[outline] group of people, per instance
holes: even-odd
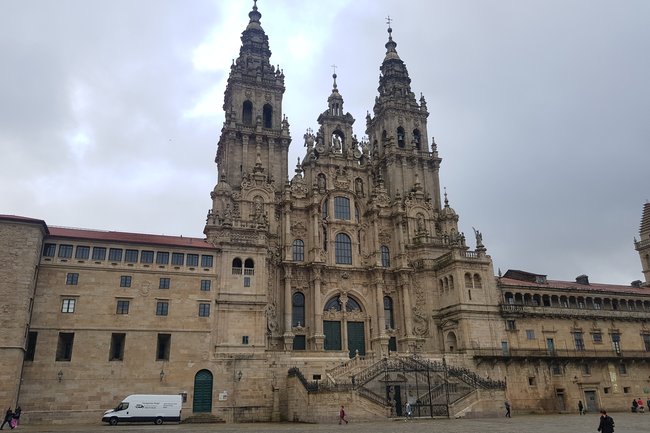
[[[4,429],[5,424],[9,425],[11,429],[14,429],[19,423],[20,418],[22,410],[20,406],[17,406],[14,412],[10,409],[12,408],[8,408],[5,414],[4,420],[0,426],[0,430]]]
[[[635,413],[644,413],[645,409],[643,400],[640,398],[636,399],[633,399],[631,407],[631,411]],[[648,407],[650,408],[650,399],[648,399],[647,402]]]

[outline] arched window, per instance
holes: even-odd
[[[388,296],[385,296],[383,301],[384,303],[385,329],[394,329],[394,324],[393,303],[392,298]]]
[[[273,109],[271,105],[266,103],[263,107],[263,127],[266,128],[272,128],[273,126]]]
[[[253,106],[252,102],[247,100],[248,101],[244,101],[242,111],[242,122],[246,125],[252,125],[253,117]]]
[[[390,267],[390,255],[389,248],[386,246],[382,245],[380,249],[381,255],[381,261],[382,267],[386,268]]]
[[[334,198],[335,214],[335,219],[350,220],[350,200],[346,197],[338,196]]]
[[[446,343],[446,348],[448,352],[454,352],[457,348],[457,340],[456,336],[454,332],[450,332],[447,334]]]
[[[387,132],[385,129],[382,133],[382,144],[385,144],[387,140]]]
[[[405,134],[404,130],[401,126],[397,128],[397,135],[398,147],[401,148],[405,148]]]
[[[413,132],[413,138],[416,149],[420,150],[421,148],[421,135],[419,130],[417,129],[416,128]]]
[[[352,264],[352,250],[351,239],[347,234],[343,233],[336,234],[335,243],[335,264]]]
[[[328,250],[328,234],[327,227],[324,223],[323,226],[323,249],[326,253]]]
[[[472,278],[471,274],[467,273],[466,273],[464,277],[465,279],[465,287],[468,288],[473,288]]]
[[[355,206],[355,220],[357,224],[360,222],[360,212],[358,206]]]
[[[304,294],[300,292],[293,293],[292,302],[292,325],[293,327],[305,325],[305,298]]]
[[[474,284],[474,288],[482,288],[482,283],[481,278],[479,274],[474,274],[473,278]]]
[[[249,258],[245,260],[244,265],[244,275],[254,275],[254,263],[253,259]]]
[[[322,219],[324,219],[328,218],[328,199],[324,199],[322,205]]]
[[[341,304],[339,296],[332,298],[325,304],[324,311],[328,311],[332,310],[337,311],[341,311]]]
[[[448,277],[444,277],[443,282],[444,280],[444,290],[447,291],[449,290],[449,281]]]
[[[232,274],[235,275],[241,275],[242,273],[242,260],[239,258],[234,258],[232,264]]]
[[[453,290],[454,288],[454,281],[453,276],[449,276],[449,286],[450,290]]]
[[[349,312],[358,311],[362,311],[361,305],[353,298],[352,297],[348,297],[346,305],[346,311]]]
[[[295,239],[292,245],[292,257],[293,261],[304,261],[304,242],[299,239]]]

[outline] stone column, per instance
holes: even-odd
[[[291,267],[285,264],[284,269],[285,274],[284,283],[284,333],[283,337],[284,341],[284,350],[292,350],[294,334],[292,332],[292,301],[291,278]]]
[[[410,348],[415,344],[414,340],[415,340],[412,334],[413,325],[412,316],[412,304],[410,294],[410,286],[409,275],[405,273],[402,273],[399,278],[400,278],[400,286],[402,294],[403,307],[404,323],[405,329],[404,333],[404,337],[408,344]]]
[[[313,299],[313,311],[314,309],[313,318],[313,350],[322,351],[325,337],[323,333],[323,312],[321,296],[321,276],[322,268],[319,266],[313,268],[312,273]]]

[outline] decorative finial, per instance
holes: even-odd
[[[446,187],[444,187],[444,199],[445,207],[449,207],[449,203],[447,194]]]
[[[336,89],[337,89],[336,79],[337,77],[336,70],[337,66],[335,64],[331,65],[331,66],[333,70],[333,76],[332,74],[333,80],[333,88]]]
[[[392,31],[391,24],[393,20],[390,16],[387,16],[386,21],[386,22],[388,25],[389,41],[392,41]]]
[[[253,10],[257,11],[257,0],[253,0],[254,2]]]

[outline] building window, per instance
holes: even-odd
[[[621,352],[620,338],[620,334],[618,333],[612,333],[611,336],[613,350],[618,354]]]
[[[141,257],[140,259],[141,263],[145,263],[149,264],[153,263],[154,257],[154,251],[142,251],[141,253]]]
[[[118,300],[117,303],[116,314],[128,314],[129,310],[129,300]]]
[[[292,297],[292,326],[296,327],[305,326],[305,299],[304,294],[300,292],[295,292]]]
[[[512,331],[516,330],[516,324],[515,320],[509,319],[510,320],[506,320],[506,329],[510,331]]]
[[[575,347],[577,351],[584,351],[585,349],[584,341],[582,332],[574,332],[574,339]]]
[[[199,317],[209,317],[210,315],[210,303],[199,303],[199,311],[198,313]]]
[[[391,330],[395,328],[394,317],[394,310],[392,298],[386,295],[383,299],[384,311],[384,315],[385,329],[391,329]]]
[[[168,314],[169,302],[167,301],[157,301],[156,308],[156,315],[159,316],[167,316]]]
[[[88,246],[77,246],[75,252],[75,258],[81,260],[86,260],[89,258],[90,254],[90,247]]]
[[[650,334],[644,334],[642,335],[645,351],[650,351]],[[650,408],[649,409],[650,411]]]
[[[159,283],[159,289],[169,289],[170,287],[170,278],[160,278]]]
[[[25,356],[25,361],[33,361],[35,356],[36,345],[37,341],[38,333],[34,331],[29,331],[27,341],[27,346]]]
[[[271,105],[266,103],[263,107],[263,127],[266,128],[272,128],[273,109]]]
[[[203,291],[210,291],[211,289],[211,280],[201,280],[200,286],[200,290]]]
[[[620,365],[619,363],[619,367],[618,369],[620,374],[622,375],[626,375],[627,373],[627,367],[625,363],[621,363]]]
[[[251,285],[251,278],[249,276],[245,276],[247,277],[244,277],[243,284],[244,287],[250,287]]]
[[[244,261],[244,275],[254,275],[254,261],[250,258],[249,258]]]
[[[389,250],[387,246],[381,246],[380,250],[381,254],[381,261],[382,267],[386,268],[390,267],[390,254]]]
[[[77,273],[67,273],[66,278],[66,285],[76,285],[78,284],[78,280],[79,274]]]
[[[199,255],[197,254],[187,254],[187,258],[186,262],[187,266],[191,266],[194,267],[198,266]]]
[[[530,330],[526,330],[526,335],[528,340],[534,340],[535,338],[535,334],[534,330],[528,329]]]
[[[109,355],[109,361],[122,361],[124,356],[125,336],[127,335],[123,333],[112,333],[111,340],[110,350]]]
[[[106,248],[104,247],[93,247],[92,258],[94,260],[102,261],[106,259]]]
[[[352,252],[351,239],[347,234],[343,233],[336,234],[335,243],[335,260],[336,264],[352,264]]]
[[[122,257],[123,251],[122,249],[114,248],[110,248],[109,251],[109,261],[115,262],[119,262],[122,261]]]
[[[329,203],[328,199],[325,199],[322,204],[321,211],[322,209],[322,219],[327,219],[329,214],[328,209],[328,203]],[[325,177],[323,174],[319,174],[318,178],[319,180],[319,184],[322,182],[324,189],[325,183]]]
[[[120,279],[120,287],[131,287],[132,277],[130,276],[121,276]]]
[[[597,310],[601,310],[602,306],[601,301],[599,300],[594,300],[593,305],[594,309]]]
[[[242,344],[244,345],[248,345],[249,343],[249,337],[247,336],[242,336]]]
[[[300,262],[304,261],[304,243],[301,239],[297,239],[293,241],[292,248],[292,260],[295,261],[300,261]]]
[[[65,245],[63,244],[59,246],[59,252],[58,257],[61,258],[70,258],[72,257],[73,247],[72,245]]]
[[[76,301],[76,299],[72,298],[62,299],[62,305],[61,312],[64,313],[74,313]]]
[[[602,333],[600,332],[593,332],[592,335],[592,339],[595,344],[602,344]]]
[[[583,375],[590,375],[591,373],[591,369],[590,364],[585,363],[581,365],[581,371]]]
[[[631,388],[629,387],[624,387],[623,390],[624,390],[624,394],[629,394],[631,392]]]
[[[138,261],[138,256],[139,250],[127,249],[125,251],[125,262],[130,263],[137,263]]]
[[[401,126],[397,128],[397,135],[398,147],[401,148],[405,148],[405,135],[403,127],[401,127]]]
[[[346,197],[342,197],[338,196],[334,198],[335,219],[348,220],[350,219],[350,200]]]
[[[213,267],[213,256],[211,255],[202,255],[201,258],[201,267],[208,268]]]
[[[157,252],[156,257],[156,263],[160,265],[165,265],[169,264],[169,252]]]
[[[293,346],[293,350],[306,350],[306,340],[305,335],[296,335],[295,337],[294,335]]]
[[[183,266],[184,264],[184,254],[182,253],[172,253],[171,260],[171,264],[177,266]]]
[[[533,377],[528,377],[528,385],[531,386],[535,386],[536,384],[536,379],[533,375]]]
[[[59,334],[56,354],[55,361],[71,361],[73,347],[74,337],[74,333],[60,332]]]
[[[232,264],[232,275],[242,275],[242,269],[243,267],[242,262],[240,258],[234,258]]]
[[[554,375],[562,375],[562,368],[560,364],[552,364],[551,368],[553,376]]]
[[[603,388],[604,394],[609,394],[611,392],[611,388],[609,387],[605,387]]]
[[[156,361],[165,360],[169,360],[170,358],[171,334],[158,334],[157,338]]]
[[[248,101],[244,101],[242,108],[242,122],[246,125],[252,125],[253,117],[253,106],[252,102],[247,100]]]
[[[53,257],[55,256],[56,248],[56,244],[51,243],[47,243],[44,245],[43,252],[43,256],[46,257]]]

